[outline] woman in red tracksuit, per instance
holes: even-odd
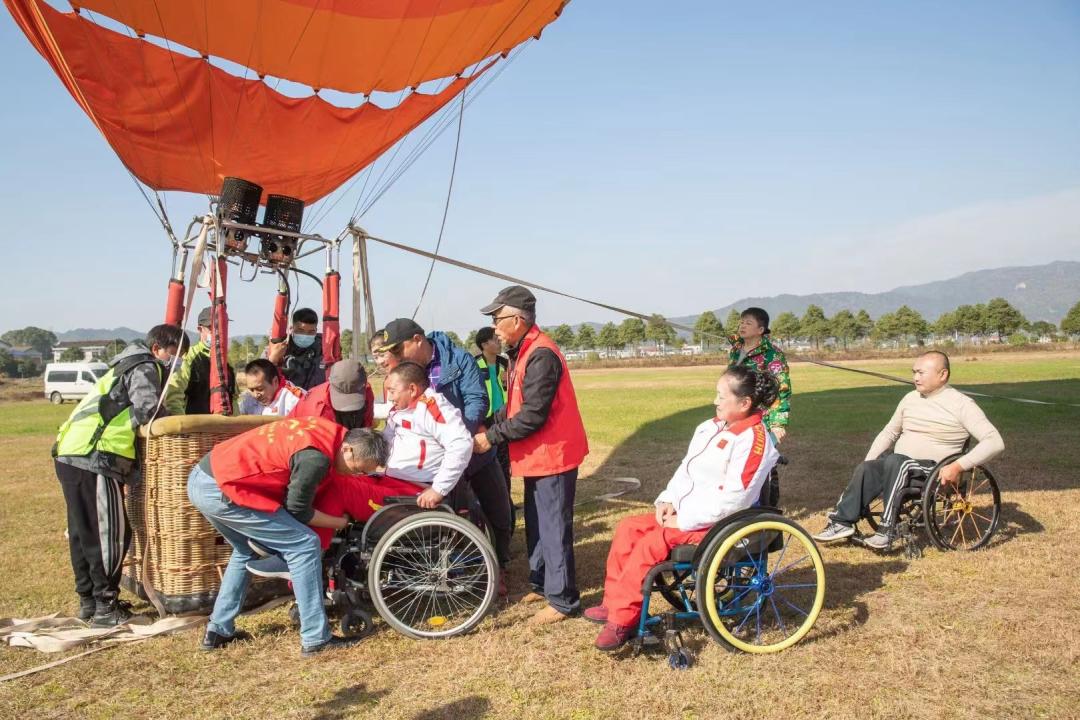
[[[622,646],[636,631],[642,604],[642,583],[650,568],[666,559],[671,549],[680,544],[698,544],[714,524],[730,514],[753,505],[779,456],[773,439],[762,421],[762,414],[776,399],[778,388],[776,380],[768,373],[759,373],[742,366],[728,368],[717,384],[715,401],[716,415],[696,428],[687,453],[666,488],[655,500],[655,513],[626,517],[616,528],[607,560],[604,598],[601,605],[587,609],[584,614],[588,620],[605,625],[594,643],[599,650],[612,651]]]

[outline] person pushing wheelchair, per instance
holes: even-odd
[[[969,437],[976,441],[976,446],[940,470],[942,484],[954,484],[961,474],[998,456],[1004,449],[1004,443],[998,431],[972,399],[948,385],[951,372],[949,358],[944,352],[932,350],[923,353],[915,361],[912,372],[915,389],[903,397],[892,417],[873,442],[864,461],[855,468],[852,478],[833,511],[825,528],[813,537],[819,542],[828,543],[850,538],[855,534],[854,524],[863,517],[872,501],[879,497],[884,499],[883,521],[875,534],[862,540],[864,544],[874,549],[885,550],[891,546],[891,533],[897,519],[901,497],[908,475],[913,471],[928,472],[941,460],[962,451]]]

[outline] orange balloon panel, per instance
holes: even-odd
[[[71,0],[73,4],[117,20],[140,33],[163,37],[198,51],[201,55],[225,58],[264,75],[284,78],[320,89],[329,88],[347,92],[396,91],[429,80],[452,76],[489,56],[507,51],[533,36],[557,18],[566,0],[212,0]]]
[[[211,65],[205,60],[180,55],[148,42],[113,32],[75,15],[62,13],[34,0],[5,0],[23,30],[47,60],[129,169],[144,183],[158,190],[179,190],[217,195],[224,176],[238,176],[260,184],[266,192],[299,198],[309,203],[331,192],[458,94],[478,75],[457,79],[436,95],[412,94],[395,108],[383,109],[367,102],[357,108],[339,108],[317,97],[287,98],[259,80],[244,80]]]

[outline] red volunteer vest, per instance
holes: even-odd
[[[307,448],[319,450],[333,461],[346,433],[346,429],[331,421],[316,417],[284,419],[252,429],[217,445],[210,453],[210,462],[213,475],[223,494],[239,506],[266,512],[274,512],[282,507],[291,473],[290,460],[295,453]]]
[[[327,382],[314,387],[301,399],[290,413],[288,417],[321,417],[333,421],[337,421],[330,397],[330,384]],[[369,383],[365,388],[365,406],[362,427],[371,428],[374,423],[374,394]]]
[[[527,477],[539,477],[557,474],[578,467],[589,452],[587,440],[566,362],[555,343],[534,324],[524,337],[513,369],[510,374],[507,402],[507,419],[512,418],[520,410],[523,400],[522,391],[529,358],[534,351],[540,348],[551,350],[559,359],[562,370],[555,396],[546,423],[537,431],[524,439],[509,442],[509,450],[512,474]]]

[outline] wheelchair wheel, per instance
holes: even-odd
[[[684,611],[688,609],[682,598],[678,588],[683,587],[691,606],[695,604],[695,588],[692,576],[688,577],[688,573],[673,571],[660,573],[655,580],[655,588],[669,604],[677,611]]]
[[[931,541],[941,550],[975,550],[985,546],[989,542],[999,523],[1001,500],[998,486],[992,474],[980,465],[962,473],[956,484],[942,484],[937,473],[928,481],[922,500],[923,518]]]
[[[703,551],[698,569],[697,603],[703,624],[712,638],[729,649],[753,653],[778,652],[798,642],[807,634],[819,615],[824,600],[825,586],[824,564],[813,540],[797,523],[777,515],[762,515],[734,525],[716,536]]]
[[[491,607],[497,591],[498,566],[493,549],[482,531],[470,522],[452,513],[433,511],[416,514],[403,520],[385,533],[374,548],[369,565],[368,585],[374,606],[381,617],[398,632],[414,638],[446,638],[467,632],[478,624]]]

